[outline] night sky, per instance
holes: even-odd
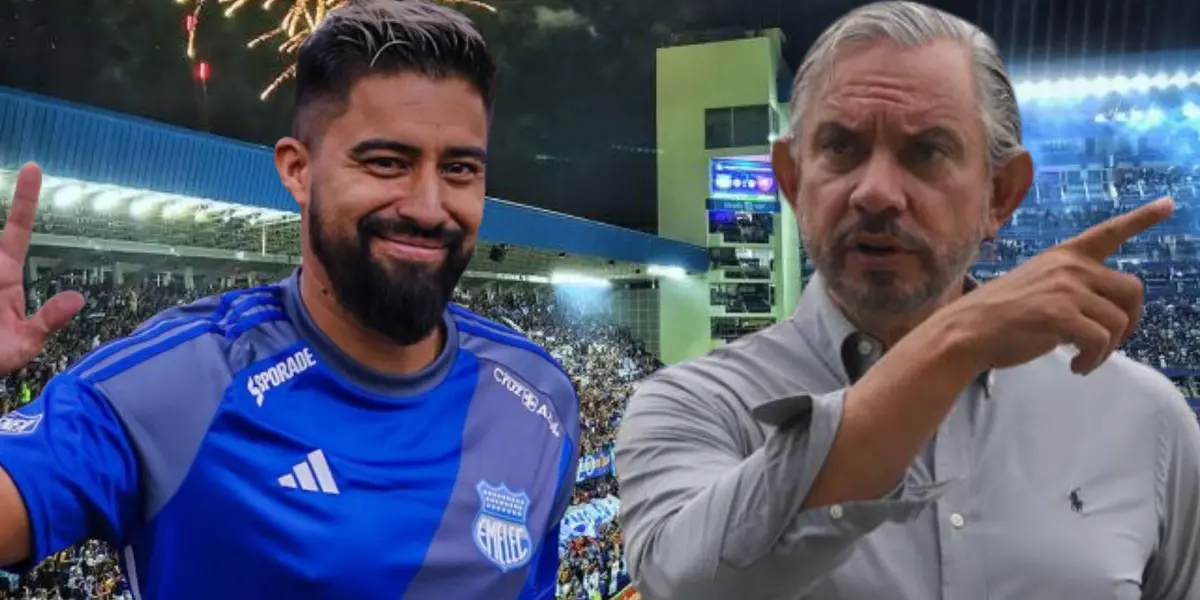
[[[656,231],[654,131],[654,51],[678,35],[720,29],[782,28],[787,36],[786,60],[794,67],[817,34],[844,11],[863,2],[840,0],[494,0],[498,14],[467,8],[486,33],[501,64],[500,85],[490,151],[489,194],[501,198],[651,232]],[[244,43],[277,22],[252,1],[236,19],[227,19],[211,6],[203,16],[197,50],[213,67],[206,91],[197,84],[184,50],[184,22],[188,8],[171,0],[0,0],[0,84],[268,145],[289,131],[290,87],[286,85],[272,98],[262,103],[258,94],[286,62],[270,48],[247,50]],[[1061,56],[1123,54],[1127,70],[1156,51],[1200,49],[1200,0],[943,0],[932,3],[974,21],[994,36],[1012,63],[1043,62]]]

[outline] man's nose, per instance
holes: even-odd
[[[869,214],[883,214],[889,212],[902,212],[908,207],[903,185],[904,169],[900,163],[891,153],[883,151],[874,151],[864,167],[861,177],[851,195],[850,202],[853,209]]]
[[[410,186],[404,198],[397,206],[397,210],[403,215],[416,221],[422,225],[431,227],[443,223],[447,216],[443,195],[447,192],[447,187],[442,180],[439,171],[436,167],[428,167],[415,170],[409,180]]]

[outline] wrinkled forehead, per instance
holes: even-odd
[[[964,137],[983,127],[979,117],[977,89],[970,49],[964,44],[949,40],[940,40],[917,47],[904,47],[886,40],[838,52],[823,70],[814,73],[803,103],[797,107],[804,114],[794,115],[795,133],[803,138],[811,135],[820,123],[834,121],[848,128],[863,131],[884,129],[911,134],[932,126],[961,129]]]

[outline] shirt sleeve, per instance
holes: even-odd
[[[559,499],[551,516],[552,524],[539,544],[537,555],[533,558],[528,578],[518,600],[553,600],[557,589],[559,562],[559,543],[562,519],[569,503],[574,485],[577,461],[577,450],[570,461],[565,480],[566,489],[565,500]]]
[[[557,588],[559,561],[558,550],[560,526],[555,524],[541,542],[539,551],[532,563],[529,577],[520,595],[518,600],[554,600]]]
[[[1157,500],[1161,517],[1159,545],[1147,568],[1144,598],[1148,600],[1165,600],[1200,598],[1200,529],[1200,424],[1177,390],[1171,388],[1172,400],[1160,411],[1157,480]]]
[[[648,599],[720,600],[743,597],[752,590],[755,600],[794,599],[845,561],[854,542],[884,523],[909,521],[941,495],[943,484],[902,483],[882,499],[802,510],[802,504],[831,447],[842,416],[845,389],[822,395],[786,398],[776,402],[790,405],[793,416],[769,433],[763,446],[749,453],[746,424],[754,426],[747,411],[695,395],[678,383],[650,380],[631,399],[618,438],[616,453],[628,563],[637,590]]]
[[[12,479],[28,512],[33,545],[31,559],[6,569],[24,573],[47,557],[87,538],[99,538],[119,545],[135,517],[139,489],[137,459],[119,419],[105,397],[91,385],[67,373],[52,379],[39,399],[0,420],[0,465]]]
[[[564,460],[560,473],[560,483],[553,510],[550,515],[550,524],[544,537],[539,544],[538,555],[534,557],[530,569],[530,574],[518,600],[554,600],[557,588],[559,563],[559,543],[561,522],[570,503],[575,486],[581,447],[577,441],[580,437],[579,419],[576,415],[566,426],[564,449]],[[572,391],[572,406],[578,406],[578,400]]]

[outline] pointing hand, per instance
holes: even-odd
[[[966,348],[981,369],[1013,367],[1032,360],[1062,345],[1074,345],[1079,351],[1071,365],[1074,372],[1085,374],[1100,366],[1137,328],[1143,305],[1143,286],[1138,277],[1105,267],[1104,261],[1130,239],[1168,218],[1173,213],[1174,203],[1170,198],[1162,198],[1094,226],[1075,237],[1043,252],[1015,269],[945,307],[933,317],[958,335],[965,335]]]

